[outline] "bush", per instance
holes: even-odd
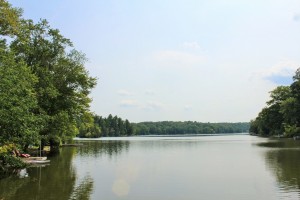
[[[26,163],[25,163],[20,159],[22,158],[11,156],[13,155],[0,155],[0,159],[2,162],[2,167],[1,165],[2,169],[8,168],[15,169],[20,169],[26,167]]]

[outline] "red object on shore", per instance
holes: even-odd
[[[21,154],[21,157],[24,157],[27,158],[31,156],[28,154]]]

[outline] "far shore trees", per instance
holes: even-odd
[[[82,116],[79,121],[79,132],[78,137],[85,138],[111,137],[126,136],[131,136],[135,134],[133,126],[127,119],[125,120],[117,116],[108,115],[106,118],[101,116],[95,115],[87,114]]]
[[[192,121],[177,122],[175,121],[163,121],[161,122],[146,122],[134,123],[133,126],[135,130],[135,135],[171,135],[194,134],[211,134],[232,133],[243,133],[248,132],[249,128],[249,122],[231,123],[204,123]]]

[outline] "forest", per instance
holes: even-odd
[[[82,117],[78,124],[79,130],[79,132],[77,136],[81,138],[89,138],[108,137],[129,136],[134,135],[134,130],[133,126],[127,119],[125,120],[117,116],[108,115],[106,118],[101,116],[95,115],[91,115],[87,114],[83,117]]]
[[[135,129],[135,135],[165,135],[188,134],[211,134],[232,133],[243,133],[248,132],[249,128],[249,123],[245,122],[235,123],[205,123],[189,121],[181,122],[164,121],[160,122],[148,122],[134,123],[133,125]]]
[[[255,135],[266,136],[278,136],[289,137],[300,136],[300,68],[298,68],[293,78],[293,84],[286,86],[279,86],[270,92],[270,100],[266,102],[266,107],[263,108],[255,119],[251,121],[250,128],[250,133]]]
[[[148,122],[130,123],[127,119],[125,120],[117,116],[113,116],[110,114],[107,118],[95,115],[88,117],[83,117],[78,126],[79,128],[79,132],[78,137],[87,138],[110,137],[141,135],[166,135],[189,134],[210,134],[233,133],[245,133],[249,131],[250,124],[248,122],[232,123],[205,123],[188,121],[182,122],[165,121],[159,122]]]

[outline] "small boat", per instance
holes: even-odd
[[[34,160],[27,159],[23,159],[24,162],[28,164],[45,164],[50,162],[50,160],[36,160],[32,159]]]
[[[27,157],[29,158],[24,158],[24,160],[30,160],[43,161],[47,160],[47,157]]]

